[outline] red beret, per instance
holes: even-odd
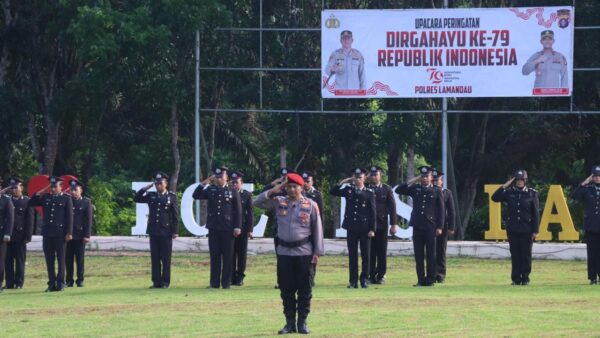
[[[294,183],[299,185],[302,186],[304,185],[304,181],[302,177],[299,175],[295,173],[291,173],[287,174],[287,179],[288,183]]]

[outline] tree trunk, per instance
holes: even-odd
[[[280,147],[280,168],[286,168],[287,166],[287,152],[285,144],[282,144]]]
[[[467,173],[461,194],[461,202],[459,206],[459,214],[462,218],[460,223],[462,228],[463,234],[466,232],[473,209],[474,202],[477,192],[477,186],[485,160],[484,158],[486,138],[487,138],[487,126],[489,118],[489,114],[485,114],[481,122],[480,128],[474,141],[468,168]]]
[[[178,179],[181,167],[181,160],[180,153],[178,147],[179,130],[177,110],[177,103],[175,98],[172,103],[171,108],[171,115],[170,119],[171,131],[171,150],[173,158],[173,170],[170,177],[169,188],[174,194],[177,190]]]
[[[406,177],[406,181],[407,181],[414,177],[414,170],[415,172],[414,163],[415,155],[414,146],[413,144],[409,144],[407,148],[407,164],[406,173],[407,173]]]
[[[46,138],[46,142],[44,152],[44,160],[42,174],[53,175],[54,173],[54,167],[58,151],[58,147],[60,123],[55,121],[48,111],[46,113],[46,127],[47,131]]]
[[[398,184],[399,180],[401,163],[402,159],[402,150],[400,144],[394,143],[391,147],[388,156],[387,160],[388,170],[388,184],[392,186],[392,187]]]

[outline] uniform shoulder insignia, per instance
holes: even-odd
[[[171,191],[169,191],[168,194],[171,195],[176,196],[176,193],[175,193]]]
[[[529,190],[533,191],[531,192],[537,193],[537,190],[533,188],[529,188]]]
[[[83,199],[86,200],[90,201],[92,200],[88,197],[84,196]]]

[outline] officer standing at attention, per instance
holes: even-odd
[[[406,195],[411,197],[413,201],[413,207],[410,220],[408,225],[413,227],[413,244],[418,280],[414,287],[434,285],[436,269],[436,257],[435,253],[436,241],[436,237],[441,235],[445,220],[445,212],[442,191],[432,184],[432,171],[430,167],[426,166],[422,166],[418,168],[420,175],[397,187],[395,192],[402,195]],[[427,274],[425,274],[425,268],[424,263],[425,259],[427,263]],[[419,179],[421,183],[416,183]]]
[[[545,30],[541,32],[541,38],[542,50],[533,54],[522,67],[522,75],[528,75],[535,70],[535,77],[534,88],[569,88],[568,78],[567,63],[565,56],[557,51],[553,50],[554,38],[554,32],[551,30]]]
[[[260,194],[254,202],[254,206],[276,212],[277,224],[277,243],[276,247],[277,261],[277,277],[287,324],[278,333],[283,334],[296,332],[308,334],[309,330],[306,322],[310,309],[310,304],[312,296],[312,287],[310,281],[310,264],[318,264],[319,258],[324,254],[323,231],[318,207],[314,201],[302,195],[304,182],[301,176],[295,173],[288,173],[287,178],[282,182],[271,189]],[[285,187],[286,196],[279,196]],[[296,327],[296,311],[298,316]]]
[[[78,287],[84,287],[84,275],[85,269],[84,264],[86,244],[90,242],[93,214],[93,207],[90,199],[82,196],[83,190],[83,185],[77,180],[74,179],[69,182],[70,186],[70,194],[72,198],[73,206],[73,239],[67,243],[66,254],[66,287],[73,287],[74,281]],[[77,281],[73,280],[74,270],[74,262],[76,262],[77,268]]]
[[[248,240],[252,238],[253,226],[253,218],[252,195],[251,193],[243,189],[243,173],[240,171],[236,171],[231,173],[231,180],[230,184],[233,190],[237,190],[239,192],[242,212],[242,223],[241,234],[235,238],[234,243],[232,282],[233,285],[242,286],[245,275],[247,256]]]
[[[494,193],[491,198],[495,202],[503,203],[507,206],[506,227],[511,255],[512,269],[511,277],[512,281],[512,285],[528,285],[530,281],[529,276],[531,272],[532,247],[533,241],[538,236],[540,218],[539,213],[539,199],[537,191],[527,186],[528,173],[524,170],[520,169],[515,172],[514,177],[509,180]]]
[[[396,204],[392,188],[388,184],[383,184],[381,176],[383,170],[380,166],[371,165],[369,172],[369,183],[368,187],[374,192],[376,205],[376,228],[375,235],[372,240],[370,256],[370,283],[377,284],[384,284],[387,267],[388,226],[388,224],[391,224],[390,232],[393,236],[397,231],[397,225]]]
[[[154,182],[149,184],[141,189],[135,194],[134,201],[137,203],[144,203],[148,204],[149,212],[147,228],[146,232],[149,236],[151,256],[152,282],[151,290],[159,288],[166,289],[170,286],[172,248],[172,241],[178,237],[179,225],[179,210],[177,196],[176,194],[167,190],[169,176],[162,172],[157,172],[154,177]],[[152,192],[148,191],[154,184],[156,191]]]
[[[453,235],[455,231],[455,208],[454,199],[452,193],[449,189],[443,187],[444,183],[444,173],[433,168],[433,182],[438,188],[442,190],[445,212],[445,223],[441,234],[436,239],[436,256],[437,268],[435,281],[438,283],[444,283],[446,275],[446,256],[448,237],[449,235]]]
[[[231,284],[232,262],[234,239],[241,235],[242,221],[242,209],[239,191],[231,187],[227,184],[228,178],[228,169],[225,167],[218,167],[213,171],[213,175],[204,180],[195,190],[193,194],[194,199],[203,199],[207,200],[207,212],[208,214],[206,226],[209,231],[208,236],[211,269],[210,272],[210,283],[209,288],[218,288],[229,289]]]
[[[361,253],[362,265],[360,277],[360,284],[362,288],[368,288],[368,284],[370,257],[370,244],[371,238],[375,236],[376,224],[376,214],[375,195],[372,190],[366,187],[364,183],[365,177],[365,170],[361,168],[356,168],[352,170],[354,176],[342,180],[331,188],[330,193],[335,196],[346,198],[346,204],[344,218],[342,227],[347,230],[347,242],[349,258],[349,283],[348,288],[358,288],[358,249],[359,243]],[[343,187],[342,186],[346,183],[353,183]]]
[[[600,276],[600,165],[597,165],[592,168],[592,174],[584,180],[572,193],[572,197],[584,203],[585,209],[584,222],[584,226],[587,250],[587,265],[588,277],[591,285],[596,285]]]
[[[12,202],[14,206],[14,223],[12,236],[7,246],[6,273],[6,289],[21,289],[24,284],[26,253],[26,244],[31,242],[35,218],[34,209],[29,206],[29,198],[23,194],[23,180],[18,177],[14,176],[9,179],[9,186],[12,197]]]
[[[11,239],[12,234],[13,230],[14,218],[14,206],[10,197],[10,196],[3,194],[9,188],[5,188],[0,191],[0,236],[2,237],[0,240],[0,286],[4,279],[5,265],[7,249],[7,244]],[[0,293],[4,289],[0,287]]]
[[[321,224],[325,227],[324,216],[324,208],[323,203],[322,196],[321,192],[314,187],[314,176],[311,172],[303,171],[301,175],[304,181],[304,189],[303,194],[307,197],[315,202],[319,208],[319,212],[321,220]],[[311,264],[311,286],[314,287],[315,285],[316,268],[316,264]]]
[[[45,257],[48,275],[48,287],[45,292],[63,291],[65,279],[65,249],[66,243],[72,239],[73,219],[73,206],[71,197],[62,192],[62,178],[53,176],[49,179],[50,185],[42,190],[34,194],[29,201],[29,205],[34,207],[39,206],[43,208],[42,232],[43,240],[43,249]],[[55,270],[55,259],[58,264],[58,271]],[[50,193],[45,192],[50,188]]]

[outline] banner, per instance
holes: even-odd
[[[421,98],[444,97],[509,97],[570,96],[572,89],[574,7],[537,7],[531,8],[382,10],[326,10],[322,12],[322,29],[321,52],[322,68],[321,85],[323,98]]]

